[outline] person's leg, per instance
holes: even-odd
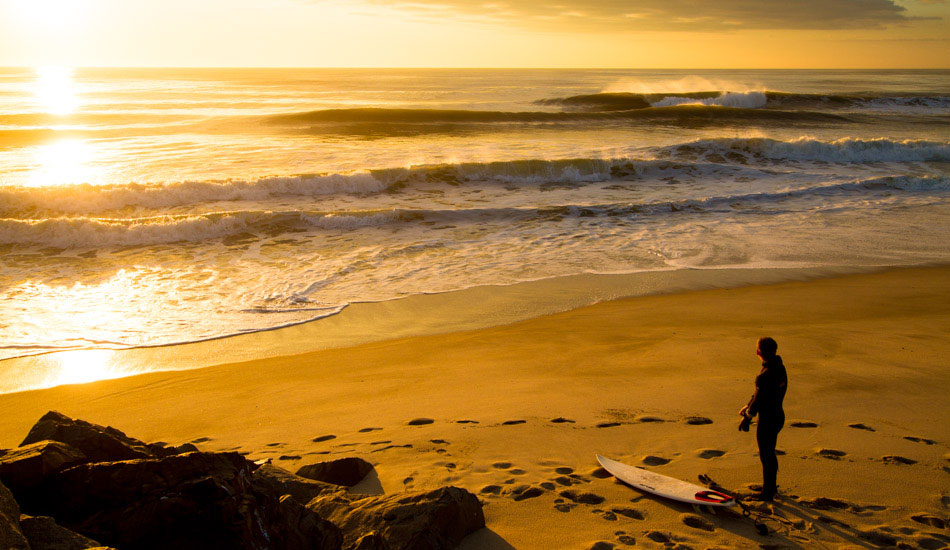
[[[777,456],[775,451],[778,433],[781,429],[784,422],[764,421],[760,418],[757,428],[756,436],[759,449],[760,460],[762,464],[763,474],[763,483],[762,496],[769,499],[775,495],[777,488],[777,477],[778,465]]]

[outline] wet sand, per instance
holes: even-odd
[[[177,443],[194,440],[202,450],[238,450],[291,469],[330,457],[360,456],[376,464],[376,472],[353,490],[388,493],[454,483],[483,497],[488,528],[467,538],[462,548],[591,548],[599,541],[616,546],[663,547],[671,542],[695,548],[823,547],[840,548],[902,542],[926,548],[941,548],[950,542],[945,524],[950,504],[950,376],[946,360],[950,353],[950,267],[906,269],[809,281],[617,300],[495,328],[393,340],[187,371],[167,372],[0,396],[0,448],[16,446],[39,416],[51,409],[93,422],[112,425],[139,439]],[[790,373],[786,426],[780,435],[780,500],[767,511],[785,519],[766,522],[778,533],[761,537],[749,520],[644,496],[597,471],[595,452],[693,482],[703,473],[730,490],[747,493],[761,479],[753,434],[738,433],[736,411],[748,400],[759,364],[753,354],[757,336],[774,336]]]

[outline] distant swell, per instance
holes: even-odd
[[[270,116],[268,120],[274,124],[297,126],[320,124],[373,124],[382,125],[405,124],[457,124],[522,123],[565,123],[589,121],[664,121],[685,123],[689,122],[768,121],[835,121],[848,120],[843,117],[827,113],[800,111],[762,110],[751,108],[744,108],[737,101],[735,105],[695,104],[675,106],[664,105],[626,110],[613,110],[589,112],[497,111],[365,108],[320,110]]]
[[[764,138],[716,138],[672,146],[662,149],[659,156],[687,160],[720,161],[724,158],[753,160],[758,159],[831,162],[836,163],[917,162],[950,161],[950,143],[920,140],[909,140],[899,141],[882,138],[869,140],[846,138],[829,142],[806,138],[789,141],[782,141]]]
[[[224,244],[238,244],[248,238],[276,237],[288,233],[328,230],[345,230],[392,225],[481,223],[523,221],[557,222],[567,218],[583,218],[652,215],[664,215],[681,212],[732,211],[750,207],[769,207],[790,199],[823,199],[835,195],[872,192],[878,190],[913,192],[950,192],[950,177],[912,177],[904,176],[881,178],[780,192],[719,196],[659,203],[624,203],[601,205],[566,205],[542,208],[530,208],[404,209],[334,212],[285,211],[281,212],[259,211],[220,212],[193,216],[166,216],[130,219],[56,218],[37,220],[0,219],[0,244],[30,245],[61,248],[100,248],[122,246],[141,246],[222,239]]]

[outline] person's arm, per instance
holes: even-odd
[[[765,370],[757,376],[755,382],[755,390],[747,405],[740,411],[741,415],[751,418],[757,415],[759,411],[760,399],[760,393],[765,381],[764,379],[767,375],[769,371]]]

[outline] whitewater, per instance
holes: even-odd
[[[577,71],[82,69],[68,71],[71,112],[43,102],[42,80],[30,69],[0,69],[0,359],[62,349],[149,346],[205,340],[318,320],[342,312],[349,304],[575,275],[753,268],[827,268],[857,270],[883,266],[946,263],[950,255],[950,80],[948,71]]]

